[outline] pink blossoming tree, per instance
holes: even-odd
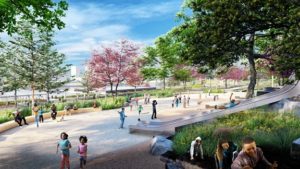
[[[138,68],[137,64],[138,60],[137,58],[140,53],[140,47],[132,42],[127,40],[122,40],[115,42],[109,46],[101,46],[101,50],[97,50],[93,51],[91,59],[89,61],[89,68],[91,72],[91,78],[94,86],[100,87],[101,86],[110,86],[111,94],[115,93],[117,97],[117,91],[120,84],[124,82],[130,82],[134,81],[137,77],[138,72]]]

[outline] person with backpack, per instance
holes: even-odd
[[[228,141],[224,139],[220,140],[219,140],[216,151],[215,157],[217,169],[230,169],[231,163],[232,165],[233,154],[237,149],[237,145],[230,141]]]

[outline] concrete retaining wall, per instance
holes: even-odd
[[[11,121],[0,124],[0,133],[1,133],[8,130],[20,126],[13,120]],[[99,112],[103,109],[101,108],[81,108],[77,110],[70,110],[72,115],[77,114],[84,113],[95,112]],[[33,123],[34,121],[34,116],[27,116],[26,119],[27,123]],[[47,119],[51,118],[51,113],[45,113],[43,114],[44,120]],[[64,110],[62,111],[58,111],[57,113],[57,117],[62,115],[66,112]],[[23,125],[23,122],[22,123]]]

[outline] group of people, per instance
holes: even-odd
[[[124,125],[125,119],[127,116],[125,114],[125,109],[123,106],[119,112],[118,110],[118,112],[120,116],[120,127],[119,127],[120,129],[124,128]],[[153,109],[151,119],[156,119],[157,117],[157,112],[156,108],[157,102],[158,101],[154,100],[152,102],[152,111]],[[140,121],[140,114],[142,113],[143,109],[144,109],[142,105],[139,105],[137,109],[138,111],[138,121]]]
[[[61,154],[60,169],[65,169],[65,167],[68,169],[70,169],[70,159],[69,161],[70,155],[70,149],[73,147],[68,139],[68,134],[64,132],[63,131],[60,135],[60,140],[58,141],[56,153],[58,153],[58,150],[60,150]],[[77,152],[79,155],[80,169],[82,169],[85,165],[86,167],[87,157],[87,150],[88,150],[87,146],[87,142],[88,140],[86,136],[80,136],[79,138],[79,142],[80,142],[77,149]]]
[[[43,114],[45,113],[43,106],[38,106],[37,102],[36,104],[35,102],[34,104],[31,110],[32,110],[32,114],[34,115],[35,122],[37,127],[39,127],[39,123],[43,123],[44,122],[44,118]],[[28,124],[26,121],[25,117],[22,113],[21,110],[18,109],[14,112],[13,113],[15,122],[18,123],[19,126],[22,126],[22,120],[25,125],[29,125]],[[56,120],[57,116],[57,108],[55,104],[52,104],[50,108],[50,113],[52,120]],[[64,114],[71,114],[70,112],[70,108],[65,108],[65,112],[62,116],[60,120],[57,121],[62,121],[64,116]]]
[[[150,94],[144,94],[144,104],[149,104],[150,102]]]
[[[215,154],[216,168],[219,169],[267,169],[265,168],[271,169],[275,169],[279,166],[276,161],[272,164],[266,159],[261,148],[257,147],[255,140],[251,137],[245,137],[242,141],[242,150],[238,153],[237,149],[237,145],[230,141],[223,139],[219,141],[216,149]],[[203,154],[202,141],[201,137],[197,137],[196,139],[191,142],[190,151],[190,160],[204,160]]]
[[[177,95],[177,93],[174,97],[174,99],[172,101],[172,108],[176,105],[177,108],[180,106],[178,105],[182,103],[182,98],[181,94]],[[183,106],[185,109],[188,105],[189,107],[190,101],[190,96],[187,96],[187,98],[184,94],[183,99]]]

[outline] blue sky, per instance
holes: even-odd
[[[169,31],[173,27],[179,24],[176,20],[176,13],[180,10],[183,0],[88,0],[84,1],[74,0],[69,0],[69,9],[67,12],[67,16],[62,20],[66,23],[66,27],[56,33],[57,49],[67,55],[67,62],[78,66],[83,65],[90,56],[93,49],[99,48],[102,43],[106,43],[125,38],[147,45],[151,45],[157,37]]]

